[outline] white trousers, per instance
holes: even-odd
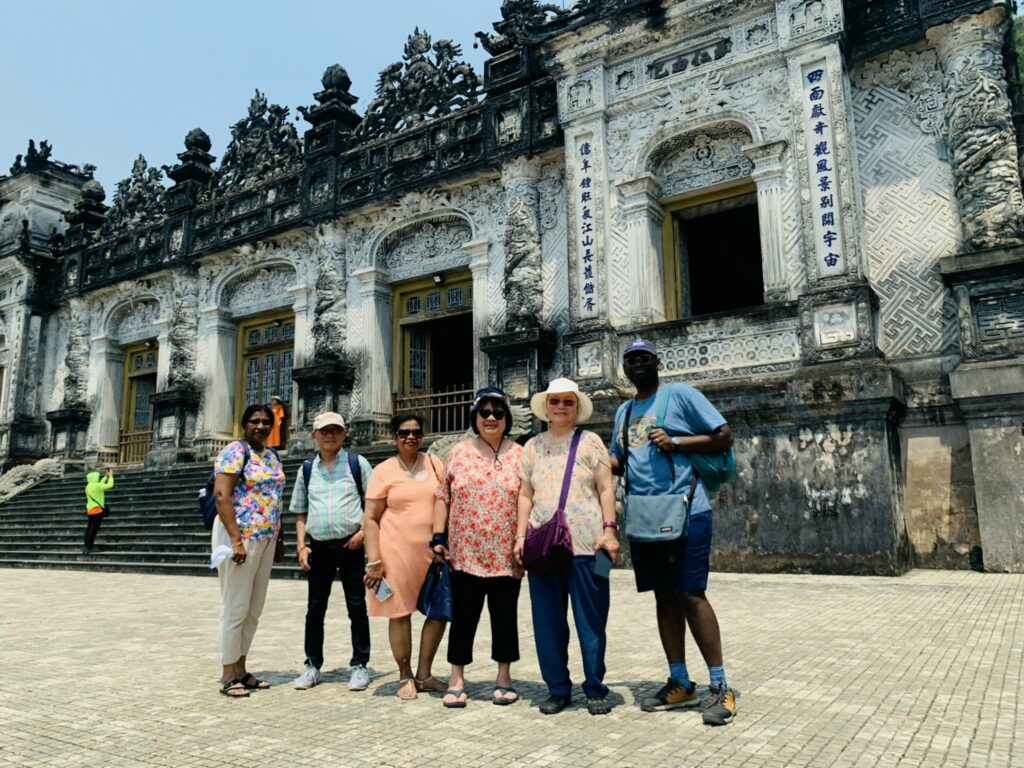
[[[237,564],[230,558],[223,561],[217,568],[222,601],[220,620],[220,647],[223,666],[233,664],[243,656],[247,655],[265,603],[275,549],[275,538],[258,541],[243,539],[247,558],[243,564]],[[230,537],[218,517],[212,530],[211,539],[213,548],[221,544],[230,546]]]

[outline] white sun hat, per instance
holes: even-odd
[[[549,383],[548,387],[545,391],[536,393],[531,397],[530,404],[531,410],[536,417],[545,422],[549,421],[546,411],[546,403],[549,395],[571,393],[576,395],[578,399],[578,407],[576,423],[585,423],[591,416],[593,412],[593,405],[591,399],[585,394],[580,391],[577,383],[567,378],[557,378]]]

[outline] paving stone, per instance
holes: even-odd
[[[574,766],[604,764],[625,768],[674,765],[785,766],[1024,766],[1024,716],[1019,705],[1024,649],[1022,575],[916,571],[898,579],[813,576],[714,574],[709,592],[722,624],[728,676],[740,693],[738,720],[725,728],[705,727],[698,711],[642,713],[635,702],[659,689],[667,675],[649,595],[636,595],[629,572],[613,573],[607,677],[616,706],[611,715],[592,718],[578,689],[572,707],[557,716],[541,716],[536,707],[546,697],[534,651],[528,593],[520,601],[520,642],[523,658],[512,670],[523,702],[503,709],[489,704],[493,678],[487,617],[482,620],[467,688],[471,702],[465,710],[445,710],[435,696],[402,703],[396,699],[397,671],[386,644],[387,622],[373,619],[372,683],[366,692],[347,691],[348,628],[340,589],[328,614],[325,683],[302,693],[290,687],[301,666],[306,584],[275,579],[250,657],[250,668],[275,686],[237,702],[218,695],[217,619],[219,600],[216,581],[195,576],[0,570],[0,766],[208,767],[293,765],[409,768],[450,763],[462,766]],[[695,681],[706,687],[708,674],[693,643],[688,641],[689,667]],[[578,650],[570,647],[573,680],[582,680]],[[443,642],[434,672],[447,678]]]

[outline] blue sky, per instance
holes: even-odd
[[[188,130],[201,126],[213,139],[212,153],[220,159],[230,136],[229,127],[244,115],[256,87],[265,92],[269,101],[289,107],[294,119],[298,105],[311,105],[323,71],[329,64],[340,63],[350,74],[360,113],[372,98],[378,72],[401,58],[406,38],[418,24],[436,39],[449,38],[462,46],[464,55],[482,78],[485,51],[473,48],[475,30],[491,30],[491,22],[499,20],[501,0],[318,0],[298,1],[159,0],[45,0],[4,4],[4,35],[0,47],[0,173],[6,173],[16,154],[24,152],[29,138],[50,140],[54,158],[70,163],[93,163],[110,199],[117,181],[129,175],[134,158],[141,152],[152,165],[173,164]],[[300,134],[309,126],[301,120],[297,127]]]

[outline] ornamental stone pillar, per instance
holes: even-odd
[[[518,157],[502,166],[502,183],[505,194],[507,212],[504,245],[505,254],[504,291],[506,307],[506,331],[511,332],[539,327],[543,309],[543,284],[539,213],[539,166],[536,161]]]
[[[471,258],[469,265],[472,276],[473,369],[473,386],[475,390],[487,385],[488,373],[488,362],[486,354],[480,349],[480,342],[487,335],[489,306],[488,307],[489,273],[490,263],[488,257],[490,242],[484,239],[464,243],[462,247]]]
[[[754,165],[751,175],[757,189],[757,196],[765,301],[780,301],[788,298],[789,282],[785,264],[785,250],[784,217],[782,203],[784,169],[781,158],[787,146],[785,141],[768,141],[746,146],[741,149]]]
[[[943,75],[947,131],[965,252],[1017,245],[1022,242],[1024,202],[1021,191],[1016,142],[1002,53],[1008,21],[1005,6],[1000,5],[982,13],[962,16],[954,21],[928,30],[927,39],[936,46]]]
[[[205,353],[206,364],[202,419],[203,427],[200,437],[197,441],[197,447],[210,452],[218,450],[229,441],[234,433],[234,415],[236,380],[237,326],[225,311],[215,305],[202,310],[200,320],[202,331],[200,335],[206,348]]]
[[[629,280],[627,284],[610,286],[612,291],[628,291],[630,298],[630,324],[641,325],[664,321],[665,317],[664,271],[662,245],[663,238],[662,225],[664,214],[660,201],[663,189],[652,173],[644,173],[637,177],[619,182],[617,187],[623,198],[623,208],[628,241],[627,259]]]
[[[365,268],[352,273],[359,282],[359,290],[362,304],[363,326],[362,392],[360,414],[365,419],[381,418],[392,411],[392,386],[391,381],[392,359],[392,289],[386,281],[384,273],[374,268]]]
[[[124,382],[124,351],[114,339],[104,334],[91,338],[87,400],[92,407],[93,415],[88,452],[95,455],[96,463],[105,463],[116,459],[118,449],[120,420]]]
[[[171,364],[171,350],[169,341],[171,322],[169,318],[160,318],[153,323],[157,331],[157,371],[156,392],[163,392],[167,387]]]

